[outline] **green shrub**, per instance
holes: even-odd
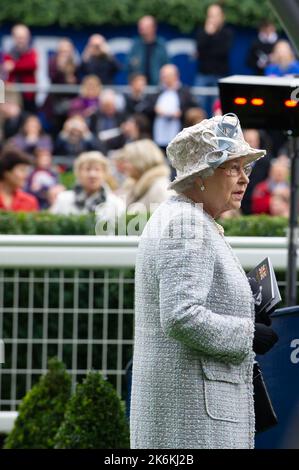
[[[39,0],[28,0],[21,2],[17,0],[11,0],[7,2],[1,2],[0,21],[21,21],[29,25],[45,26],[58,24],[63,27],[71,25],[76,27],[90,25],[99,26],[105,24],[116,26],[135,23],[142,16],[146,14],[154,15],[159,22],[165,22],[178,28],[184,32],[191,32],[197,24],[204,21],[206,9],[208,5],[215,2],[215,0],[142,0],[101,0],[100,4],[97,0],[90,0],[86,2],[79,0]],[[224,4],[228,22],[239,25],[252,26],[257,26],[261,20],[265,18],[270,19],[274,17],[268,2],[256,0],[226,0],[218,2]]]
[[[71,379],[69,375],[66,371],[64,365],[55,358],[49,360],[48,366],[49,370],[46,375],[40,377],[39,381],[24,397],[18,411],[19,413],[13,429],[6,439],[4,447],[6,449],[53,448],[53,439],[63,419],[66,404],[70,397],[71,389]]]
[[[24,213],[26,212],[12,212],[0,211],[0,234],[13,234],[36,235],[91,235],[95,234],[95,219],[93,214],[81,215],[69,215],[69,216],[53,214],[45,211]]]
[[[288,226],[288,222],[287,218],[275,216],[263,215],[242,216],[237,218],[227,219],[220,219],[219,222],[224,228],[226,236],[247,236],[282,237],[286,236],[286,231]]]
[[[77,385],[76,391],[68,403],[63,423],[58,431],[55,440],[55,448],[72,449],[85,449],[83,448],[96,449],[104,448],[106,449],[129,448],[129,431],[124,406],[117,394],[112,385],[108,382],[97,372],[89,372],[83,383]]]
[[[19,212],[15,213],[11,212],[0,211],[0,234],[49,235],[95,235],[95,218],[93,214],[79,215],[68,215],[70,216],[51,214],[45,211],[26,213]],[[288,226],[288,222],[287,218],[281,217],[275,217],[267,215],[254,215],[250,216],[242,216],[232,219],[224,219],[219,221],[224,227],[226,236],[286,236],[286,230]],[[136,235],[141,234],[145,224],[149,217],[149,214],[139,214],[136,219],[131,215],[127,214],[125,227],[129,233]],[[120,235],[125,235],[123,225],[120,229]]]

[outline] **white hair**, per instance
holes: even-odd
[[[208,178],[206,177],[211,176],[214,174],[214,170],[212,168],[208,168],[206,169],[201,171],[201,172],[191,175],[185,179],[180,182],[179,181],[173,189],[178,193],[182,193],[194,187],[194,183],[197,177],[199,176],[203,179]]]

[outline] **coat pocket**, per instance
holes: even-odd
[[[241,385],[239,384],[213,380],[204,379],[204,400],[206,412],[211,419],[231,422],[236,423],[240,422],[240,406],[242,395]]]
[[[242,364],[237,365],[222,363],[211,358],[202,358],[201,361],[203,375],[205,408],[208,415],[212,419],[236,423],[240,422],[244,413],[248,412],[247,393],[248,382],[252,379],[252,364],[254,353],[248,355],[248,357]]]
[[[204,376],[206,378],[213,381],[221,381],[230,383],[235,384],[240,384],[245,383],[252,380],[252,368],[254,353],[251,353],[248,357],[243,363],[239,365],[224,363],[218,361],[211,358],[202,358],[201,363]]]

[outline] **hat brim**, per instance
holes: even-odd
[[[262,149],[255,149],[251,148],[244,153],[231,154],[226,161],[230,161],[238,158],[245,157],[247,163],[250,163],[264,157],[266,154],[266,150]],[[197,168],[197,169],[187,174],[176,178],[169,184],[168,189],[175,189],[177,185],[186,180],[192,176],[196,175],[200,175],[202,172],[211,167],[207,163],[203,163],[201,168]]]

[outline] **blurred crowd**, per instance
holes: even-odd
[[[0,209],[15,211],[49,210],[54,213],[69,214],[87,213],[100,209],[99,214],[109,218],[113,210],[126,211],[142,202],[148,211],[151,204],[159,204],[171,194],[167,187],[176,174],[165,157],[165,150],[170,140],[184,127],[194,125],[207,117],[221,113],[220,100],[212,96],[192,94],[192,90],[181,82],[179,68],[169,61],[165,41],[158,35],[156,19],[151,16],[143,16],[138,23],[138,37],[134,40],[125,65],[120,64],[109,48],[106,38],[97,33],[90,36],[81,56],[69,38],[62,38],[58,43],[56,52],[49,58],[48,73],[51,84],[80,86],[79,93],[49,93],[42,105],[37,105],[35,91],[17,92],[13,83],[35,84],[39,57],[32,45],[30,29],[21,23],[11,29],[11,48],[0,52],[0,74],[6,85],[5,103],[0,104],[0,127],[1,147],[0,170]],[[286,138],[278,131],[268,133],[247,128],[243,134],[251,146],[268,149],[267,157],[256,163],[240,213],[288,216],[290,196],[289,179],[289,153]],[[194,86],[217,86],[217,80],[229,73],[229,57],[234,37],[232,30],[225,24],[225,13],[221,6],[214,4],[209,6],[204,24],[196,32],[196,39],[198,68]],[[299,74],[299,63],[289,43],[284,39],[280,39],[273,23],[264,20],[248,53],[247,62],[253,73],[277,76]],[[128,91],[120,94],[113,85],[116,74],[125,67],[128,75]],[[70,171],[75,174],[74,188],[66,188],[60,175]],[[53,156],[63,157],[63,163],[57,163]],[[148,93],[148,84],[156,87],[154,92]],[[227,212],[226,217],[238,216]]]

